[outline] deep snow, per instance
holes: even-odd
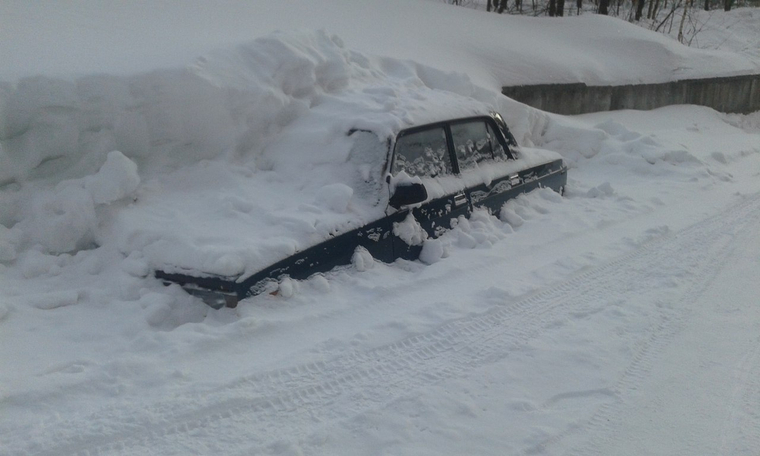
[[[760,63],[756,52],[757,20],[747,19],[754,9],[739,9],[710,21],[719,31],[714,35],[704,29],[697,36],[701,47],[744,52],[742,58],[728,53],[687,48],[662,35],[642,33],[639,27],[620,20],[593,14],[555,19],[488,14],[466,8],[453,8],[439,0],[374,0],[358,2],[343,0],[291,0],[287,2],[219,0],[212,4],[199,0],[163,2],[157,5],[149,0],[136,0],[128,5],[94,0],[82,0],[60,7],[48,3],[7,0],[0,4],[0,60],[6,63],[0,70],[0,80],[11,80],[40,74],[70,78],[95,74],[129,75],[166,67],[184,67],[215,49],[226,49],[276,31],[309,31],[324,29],[341,37],[350,49],[369,54],[408,59],[446,71],[466,73],[479,85],[494,89],[510,84],[560,82],[613,83],[660,82],[681,78],[755,71]]]
[[[502,17],[431,2],[355,2],[326,0],[287,4],[264,2],[143,4],[78,3],[66,5],[5,2],[0,7],[3,67],[0,105],[0,454],[755,454],[760,453],[758,275],[760,268],[760,116],[721,114],[707,108],[687,106],[564,117],[535,111],[498,95],[499,84],[525,81],[648,82],[758,69],[755,49],[732,45],[739,54],[693,50],[624,22],[590,15],[559,20]],[[359,254],[353,265],[302,281],[283,280],[277,296],[263,295],[242,302],[236,310],[213,311],[175,287],[164,287],[150,276],[156,258],[239,273],[248,258],[286,253],[310,237],[373,215],[353,177],[364,168],[351,160],[350,128],[369,128],[389,134],[407,125],[490,109],[500,110],[529,154],[543,148],[561,154],[571,167],[566,198],[544,189],[508,202],[497,215],[478,212],[426,248],[427,263],[399,261],[388,266]],[[742,17],[742,28],[717,28],[702,37],[712,47],[756,39],[755,10],[741,10],[718,18]],[[423,16],[439,27],[418,27]]]

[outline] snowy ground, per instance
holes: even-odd
[[[4,68],[0,99],[0,455],[189,454],[652,454],[757,455],[760,445],[760,114],[729,115],[693,105],[566,117],[538,112],[498,96],[499,81],[540,79],[551,64],[573,77],[591,74],[607,82],[698,76],[757,68],[756,53],[702,53],[609,18],[549,19],[504,18],[428,2],[406,2],[417,16],[400,16],[376,2],[359,11],[351,2],[325,1],[292,19],[301,32],[270,35],[238,46],[286,23],[280,4],[261,2],[252,22],[263,30],[245,34],[244,4],[194,11],[190,18],[215,17],[214,26],[172,22],[166,40],[148,33],[129,47],[133,21],[145,19],[142,9],[81,3],[58,15],[41,14],[54,7],[3,3],[3,61],[20,62]],[[237,309],[212,310],[175,287],[166,288],[150,277],[151,240],[133,225],[156,219],[170,225],[152,231],[162,241],[203,235],[198,222],[247,220],[257,229],[291,223],[273,202],[255,199],[261,190],[286,191],[294,178],[304,187],[278,196],[277,203],[324,191],[328,196],[305,202],[313,213],[340,222],[347,211],[363,211],[343,176],[313,172],[343,163],[343,131],[357,121],[388,129],[455,111],[486,108],[502,110],[521,143],[559,152],[571,166],[566,197],[543,189],[506,204],[498,218],[481,212],[442,237],[448,256],[431,265],[403,261],[350,266],[300,282],[286,281],[277,296],[263,295],[241,302]],[[516,40],[534,27],[568,40],[604,36],[605,49],[574,60],[538,41],[543,57],[534,67],[521,44],[512,60],[501,58],[510,41],[486,45],[489,34],[503,33]],[[34,59],[46,35],[30,35],[31,10],[48,17],[51,34],[67,20],[83,26],[62,37],[56,59]],[[444,24],[464,19],[469,27],[452,34],[415,29],[422,12]],[[172,223],[166,214],[172,203],[201,206],[201,196],[219,204],[216,211],[176,211],[194,224]],[[630,40],[610,40],[617,31],[636,38],[629,61],[611,56],[631,49]],[[210,251],[225,254],[224,237],[218,236]],[[168,3],[156,18],[176,13],[177,4]],[[137,74],[118,66],[131,56]],[[489,21],[466,39],[481,16]],[[307,31],[322,23],[331,33]],[[747,21],[741,30],[758,30]]]
[[[104,73],[123,76],[163,68],[189,65],[200,56],[258,38],[275,31],[312,31],[322,29],[341,37],[349,48],[364,53],[407,59],[447,71],[466,73],[478,84],[493,89],[512,84],[563,82],[584,82],[588,84],[662,82],[672,79],[753,72],[760,66],[760,58],[757,54],[757,12],[750,8],[738,9],[727,15],[714,14],[696,38],[700,48],[743,52],[740,56],[682,46],[659,33],[643,34],[639,27],[618,19],[591,14],[561,18],[535,18],[493,14],[447,5],[439,0],[371,0],[359,2],[344,0],[291,0],[287,2],[218,0],[212,4],[201,0],[155,2],[135,0],[129,6],[94,0],[82,0],[68,4],[65,9],[43,2],[6,0],[0,4],[0,61],[5,63],[0,70],[0,81],[39,75],[70,77]]]

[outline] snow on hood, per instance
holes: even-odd
[[[23,79],[17,85],[2,85],[0,193],[0,254],[8,261],[27,248],[50,253],[69,253],[99,245],[115,245],[124,254],[143,258],[151,267],[230,276],[250,273],[329,237],[383,216],[387,195],[378,194],[390,136],[409,126],[516,106],[496,93],[474,86],[466,75],[443,72],[408,61],[367,56],[346,48],[338,37],[322,31],[292,34],[278,33],[206,55],[187,68],[161,70],[129,77],[93,75],[70,82],[42,77]],[[374,132],[349,135],[354,130]]]

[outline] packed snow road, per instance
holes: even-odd
[[[469,300],[482,302],[478,311],[376,347],[344,350],[332,358],[328,346],[308,354],[307,359],[256,372],[219,387],[166,397],[154,403],[124,403],[81,416],[65,416],[13,430],[1,454],[368,454],[421,454],[488,454],[501,447],[501,454],[756,454],[760,450],[758,405],[760,311],[755,288],[745,288],[756,277],[760,251],[760,195],[754,194],[678,232],[660,232],[634,249],[572,275],[561,282],[517,297],[489,283],[496,263],[490,260],[463,274]],[[436,282],[450,280],[446,269],[426,287],[404,285],[375,288],[372,303],[387,303],[391,309],[401,301],[425,300]]]

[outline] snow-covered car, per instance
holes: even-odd
[[[452,220],[468,215],[479,206],[496,213],[507,200],[540,187],[547,187],[562,194],[567,180],[567,168],[560,156],[553,152],[537,149],[520,149],[502,117],[497,112],[485,115],[448,120],[407,128],[384,140],[374,131],[353,129],[346,134],[353,140],[351,157],[360,173],[356,196],[369,200],[371,205],[385,207],[378,218],[360,226],[331,232],[327,240],[321,240],[269,266],[235,277],[157,270],[154,275],[166,283],[176,283],[214,308],[235,307],[239,300],[267,291],[282,278],[304,279],[316,273],[329,271],[336,266],[350,264],[356,255],[367,254],[380,261],[391,262],[399,258],[414,259],[419,257],[426,240],[435,239],[451,227]]]

